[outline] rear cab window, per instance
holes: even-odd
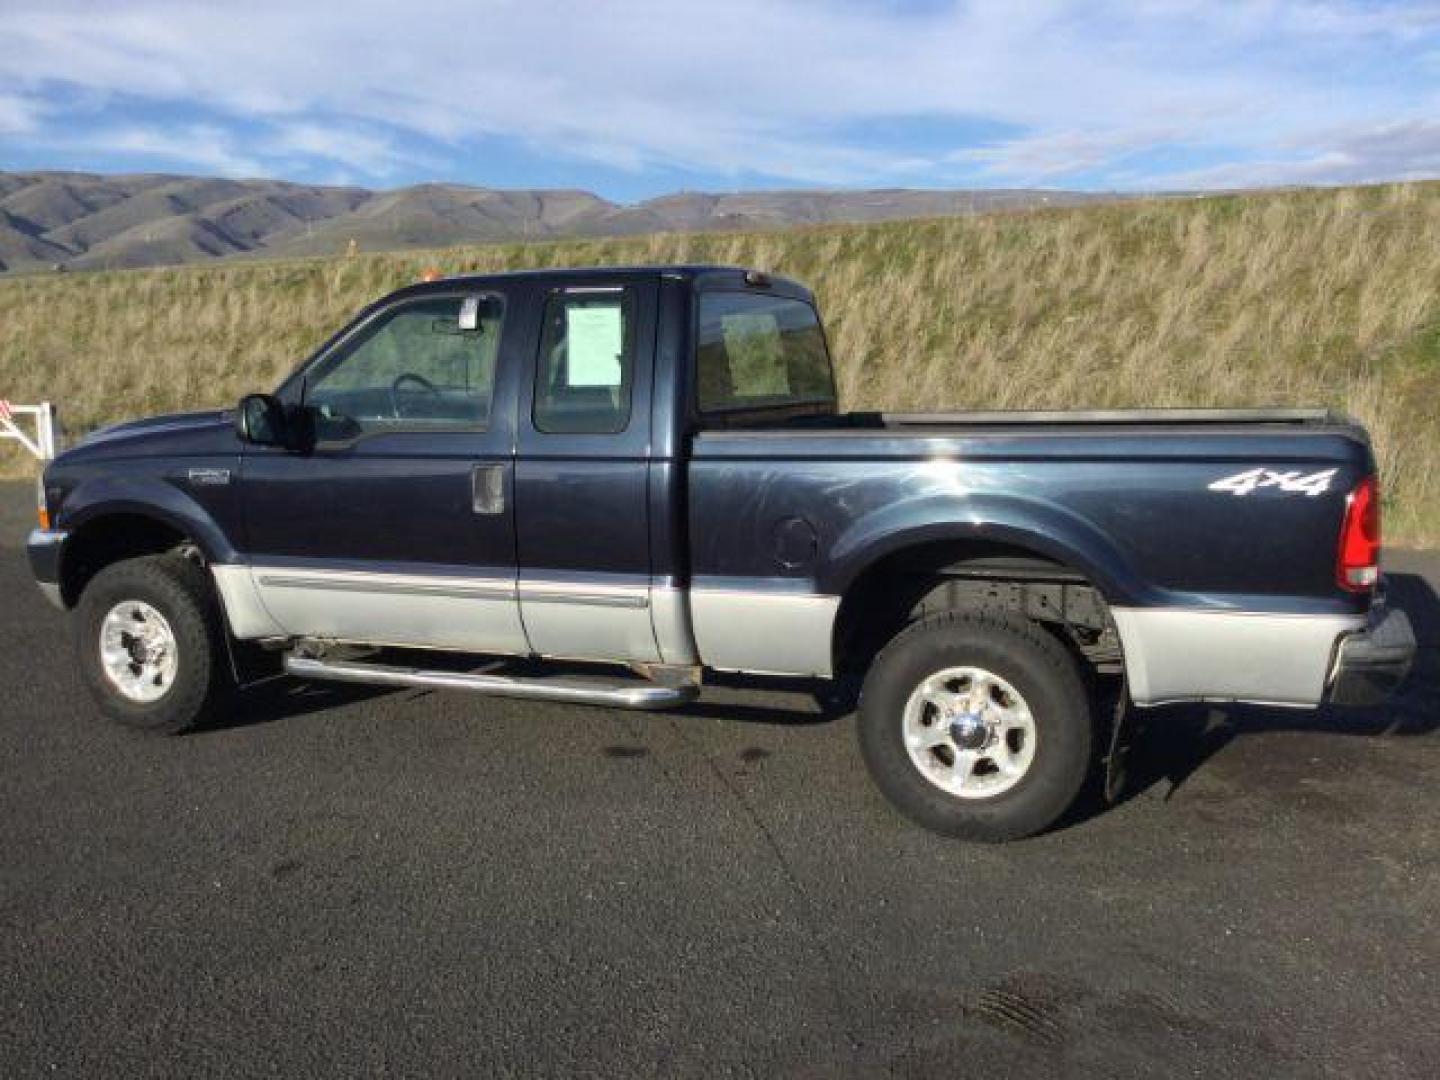
[[[748,292],[706,291],[699,295],[696,361],[696,400],[701,415],[708,415],[799,406],[835,406],[835,393],[831,363],[818,315],[811,304],[799,299]]]

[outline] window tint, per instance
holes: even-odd
[[[834,396],[829,359],[816,313],[810,305],[799,300],[748,293],[706,292],[700,295],[697,359],[698,404],[703,412],[832,400]]]
[[[630,289],[555,294],[547,302],[536,372],[534,419],[536,429],[548,433],[618,433],[628,428],[635,344],[634,305]]]
[[[322,439],[344,439],[370,432],[404,430],[484,429],[488,421],[503,315],[503,303],[496,297],[445,297],[417,301],[391,309],[313,368],[307,379],[306,402],[318,409],[317,434]],[[471,308],[462,327],[462,312],[468,301]]]

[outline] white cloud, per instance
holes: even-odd
[[[33,100],[15,95],[0,93],[0,135],[12,135],[29,133],[37,129],[39,125],[40,104]]]
[[[82,0],[7,0],[6,45],[0,55],[0,134],[7,101],[51,101],[57,88],[111,100],[111,112],[135,101],[201,107],[219,124],[252,131],[237,160],[280,161],[295,153],[373,177],[386,177],[402,162],[443,170],[492,136],[518,140],[542,154],[637,171],[658,167],[828,183],[986,181],[1058,184],[1078,175],[1121,175],[1135,154],[1163,143],[1241,161],[1300,161],[1302,151],[1272,152],[1313,128],[1317,116],[1349,130],[1424,119],[1440,106],[1433,59],[1440,36],[1440,3],[1433,0],[1238,0],[1221,4],[1191,0],[994,0],[897,12],[892,6],[798,0],[544,2],[540,0],[412,1],[400,8],[374,0],[312,5],[282,0],[208,6],[174,0],[130,0],[120,12],[100,12]],[[891,121],[918,118],[959,131],[978,120],[1016,132],[1010,139],[929,136],[900,145],[877,136]],[[1326,149],[1315,148],[1309,160],[1324,175]]]

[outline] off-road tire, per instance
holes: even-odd
[[[174,734],[188,729],[223,708],[234,686],[225,649],[223,617],[205,571],[191,560],[176,554],[131,558],[104,568],[88,583],[80,599],[75,617],[75,642],[80,670],[90,693],[103,714],[128,728],[149,734]],[[141,601],[159,612],[169,624],[176,645],[177,669],[171,686],[157,701],[142,703],[127,699],[107,677],[101,658],[99,644],[102,621],[115,606],[126,601]]]
[[[1077,662],[1063,644],[1037,623],[1004,611],[958,610],[935,614],[909,625],[881,651],[867,674],[861,694],[858,730],[861,751],[872,777],[888,800],[904,815],[937,834],[996,843],[1034,835],[1055,823],[1075,801],[1091,768],[1093,729],[1089,698]],[[1033,759],[1022,778],[1011,788],[988,798],[962,798],[940,788],[924,777],[906,749],[902,724],[906,702],[922,682],[945,668],[971,666],[985,669],[1012,683],[1028,704],[1037,732]]]

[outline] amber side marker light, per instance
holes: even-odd
[[[51,528],[51,517],[49,509],[48,493],[44,485],[43,476],[36,481],[37,511],[37,519],[40,530],[48,532]]]
[[[444,276],[439,268],[433,267],[428,267],[421,274],[420,281],[424,283],[431,283],[439,280]]]
[[[1349,495],[1340,536],[1337,566],[1337,582],[1341,588],[1351,592],[1362,593],[1372,591],[1378,582],[1381,544],[1381,517],[1378,484],[1374,475],[1363,479]]]

